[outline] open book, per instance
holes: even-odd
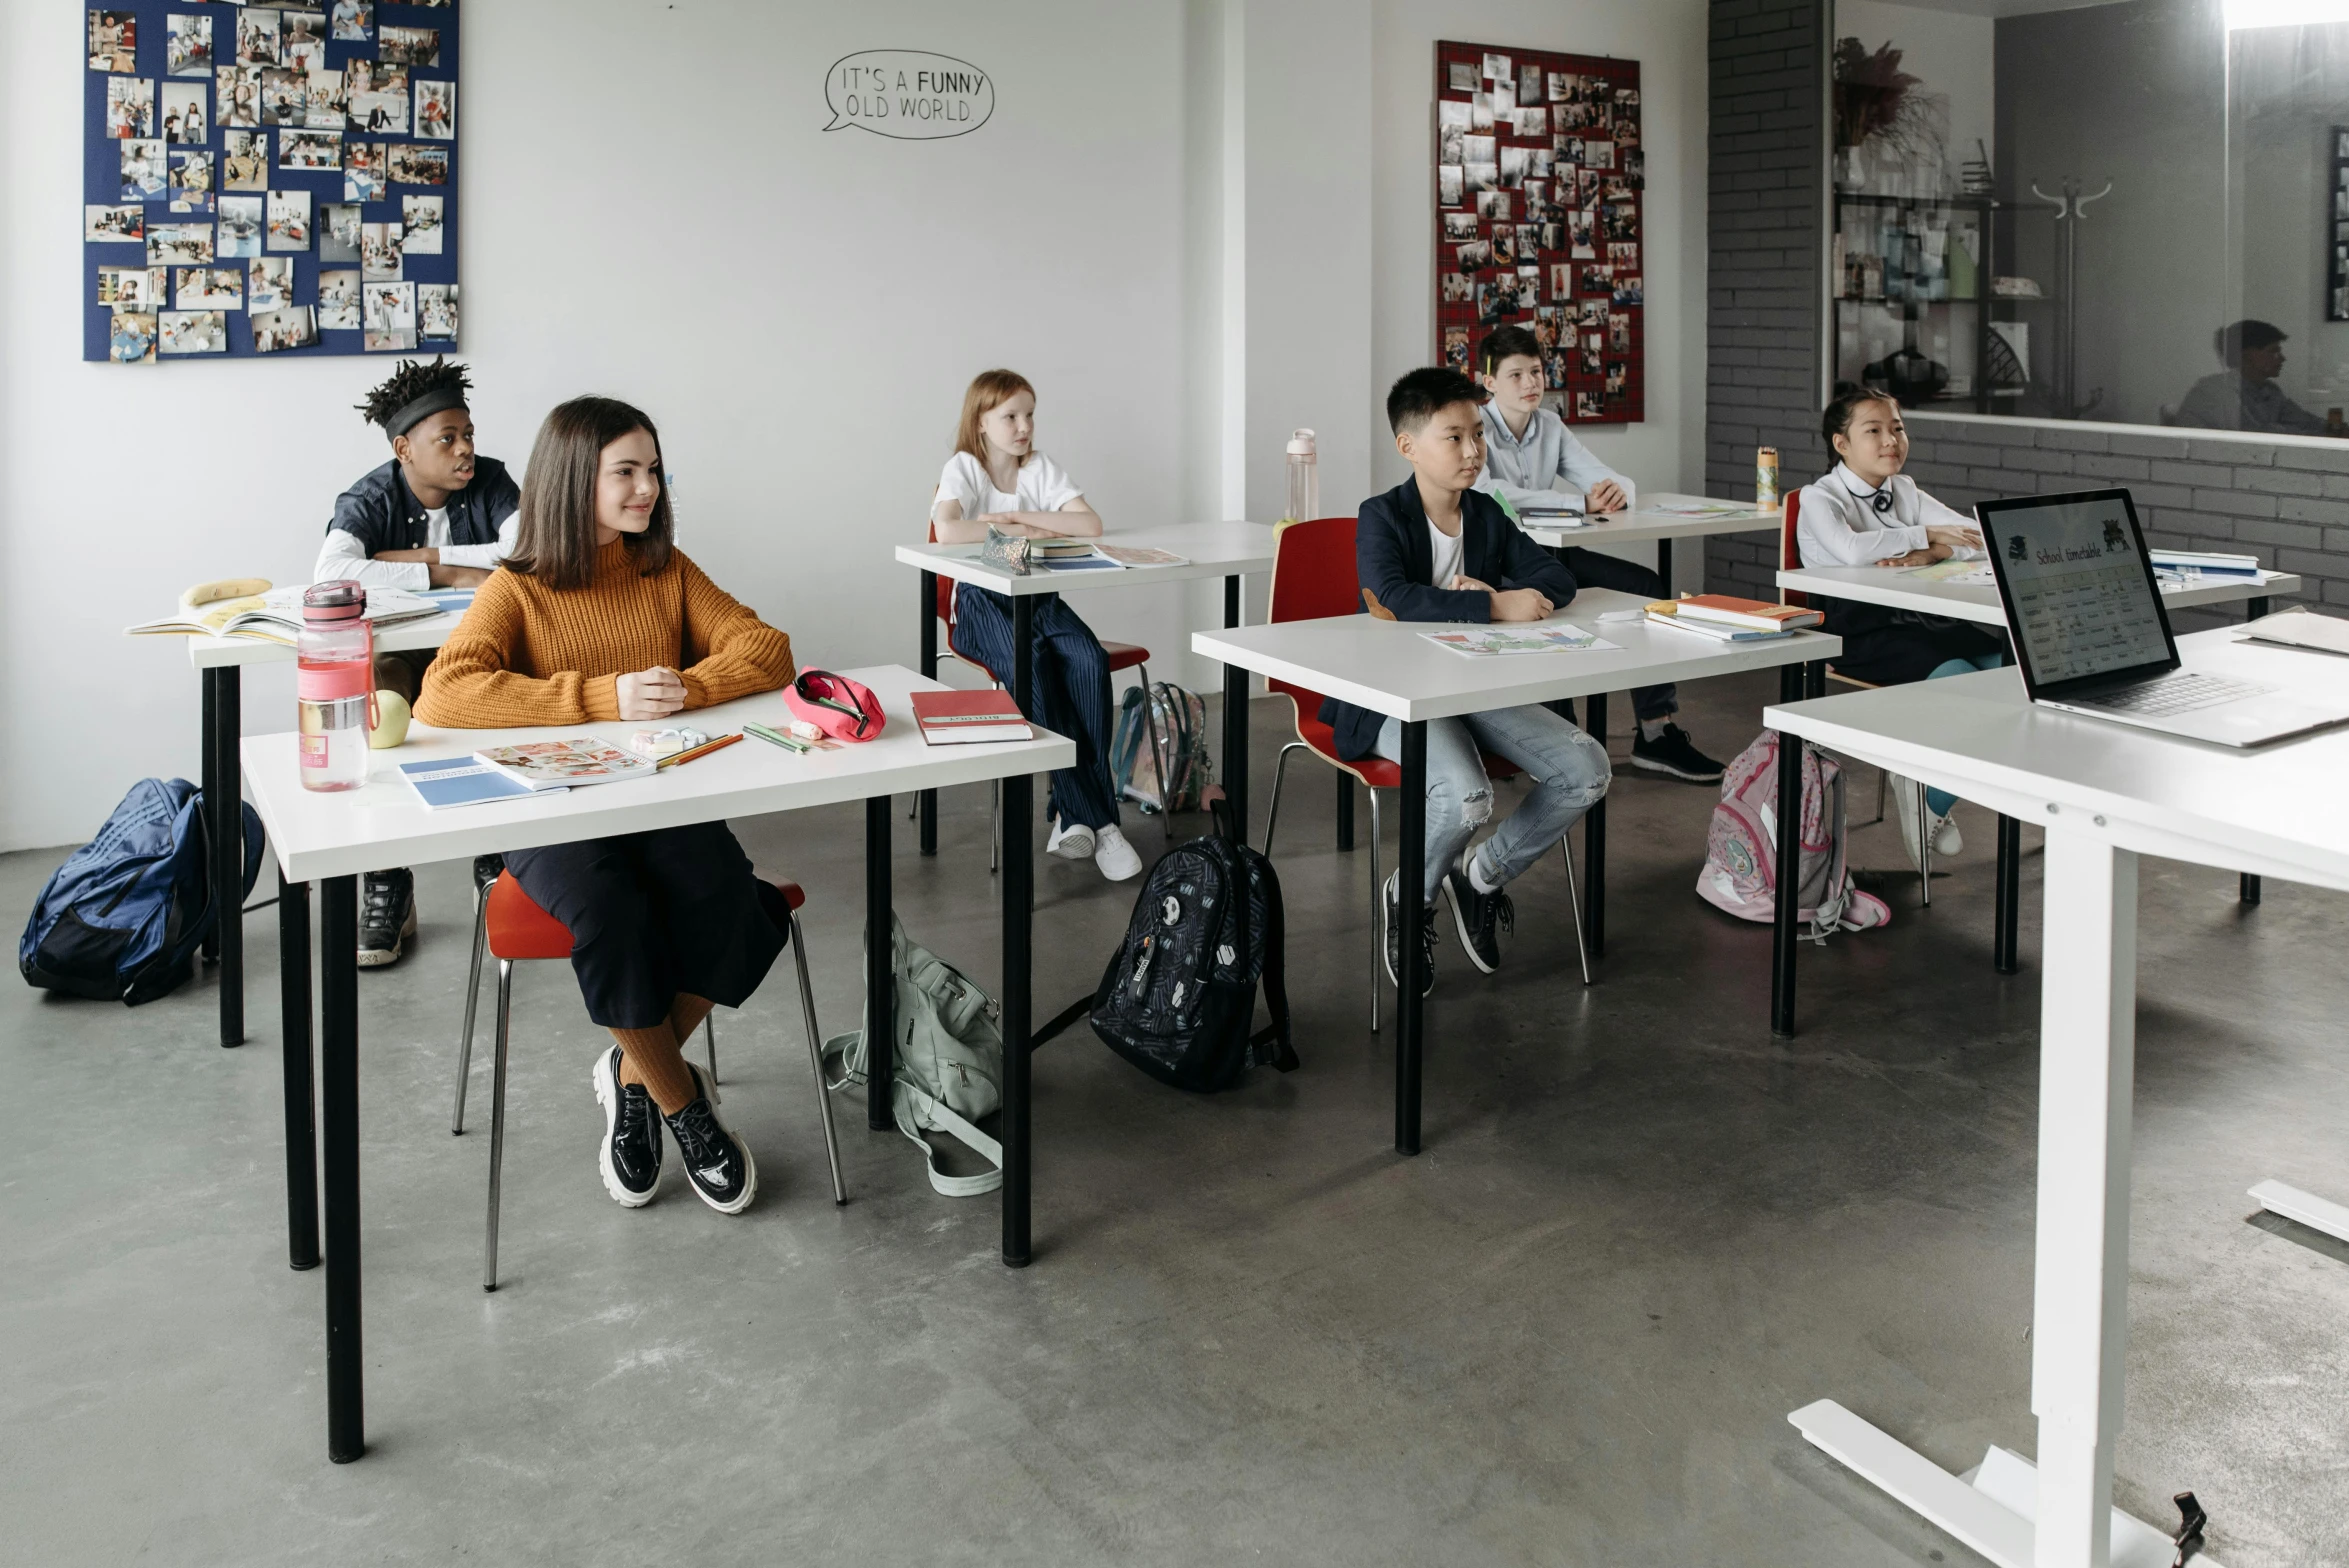
[[[169,634],[252,638],[293,646],[303,622],[302,598],[309,584],[182,608],[174,615],[127,627],[130,635]],[[425,597],[394,588],[370,587],[367,591],[366,619],[380,627],[442,613],[443,606]]]
[[[591,735],[535,742],[484,749],[473,754],[474,760],[535,791],[570,788],[651,776],[656,772],[656,763]]]

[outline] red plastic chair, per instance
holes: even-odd
[[[483,1290],[495,1291],[507,1071],[514,963],[530,960],[569,960],[573,951],[572,931],[531,899],[511,873],[500,867],[493,882],[477,879],[475,933],[460,1050],[452,1133],[461,1133],[475,1015],[484,949],[498,959],[498,1007],[493,1070],[493,1113]],[[795,958],[806,1036],[815,1077],[825,1145],[836,1204],[845,1204],[846,1196],[821,1055],[822,1039],[814,1008],[803,931],[797,913],[806,901],[803,889],[794,882],[773,882],[789,907],[789,945]],[[704,1019],[713,1096],[717,1085],[714,1026]]]
[[[1164,779],[1174,760],[1163,750],[1150,697],[1150,679],[1147,672],[1148,648],[1102,639],[1110,675],[1129,669],[1138,670],[1143,697],[1142,708],[1153,756],[1159,759],[1158,776]],[[956,580],[939,574],[935,583],[935,614],[946,630],[945,645],[947,655],[979,672],[998,689],[1006,687],[1007,679],[955,644],[954,638],[958,625],[955,613]],[[990,871],[997,870],[1000,860],[1000,780],[990,784],[991,808],[994,819]],[[1161,812],[1163,829],[1168,843],[1172,842],[1172,812]],[[937,543],[934,523],[929,529],[929,542]]]
[[[1355,517],[1336,517],[1279,524],[1267,622],[1276,623],[1355,615],[1362,602],[1357,563]],[[1379,863],[1381,832],[1380,790],[1400,788],[1400,763],[1374,756],[1349,761],[1336,754],[1334,727],[1319,718],[1325,695],[1280,678],[1267,677],[1269,689],[1292,700],[1296,740],[1282,746],[1269,808],[1264,854],[1271,855],[1287,763],[1294,752],[1304,750],[1362,783],[1369,793],[1372,821],[1370,856],[1373,941],[1371,959],[1371,1031],[1379,1032],[1379,983],[1384,905]],[[1570,848],[1562,841],[1585,984],[1591,980]],[[1518,776],[1520,770],[1505,759],[1485,753],[1487,776],[1497,781]]]

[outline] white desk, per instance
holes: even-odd
[[[1184,524],[1104,533],[1101,543],[1163,550],[1185,558],[1184,564],[1107,570],[1057,572],[1040,569],[1021,577],[979,559],[980,544],[909,544],[895,547],[895,559],[920,571],[919,672],[927,678],[937,675],[937,578],[944,577],[992,590],[1012,598],[1015,665],[1010,686],[1017,702],[1031,689],[1032,618],[1035,595],[1147,586],[1217,577],[1224,579],[1224,625],[1240,625],[1242,576],[1271,570],[1276,552],[1274,527],[1236,520]],[[1224,714],[1225,756],[1244,755],[1248,691],[1244,674],[1226,681]],[[925,856],[936,853],[935,791],[923,791],[918,802],[920,851]],[[1235,821],[1246,821],[1246,774],[1226,764],[1221,781]]]
[[[1028,742],[931,747],[922,740],[909,706],[912,691],[938,687],[898,666],[844,671],[872,688],[883,702],[888,727],[873,742],[799,757],[753,738],[651,778],[439,812],[425,809],[396,774],[397,763],[466,755],[483,746],[593,732],[616,738],[631,725],[617,723],[503,731],[444,731],[418,725],[406,747],[373,754],[368,784],[346,793],[314,793],[301,787],[292,732],[255,736],[241,745],[245,774],[280,865],[290,1252],[296,1269],[318,1261],[317,1174],[312,1164],[308,882],[322,880],[319,1077],[323,1136],[329,1455],[340,1463],[364,1452],[361,1360],[356,967],[357,875],[369,870],[860,800],[867,805],[866,1017],[874,1039],[868,1125],[888,1128],[891,1022],[889,800],[892,793],[1001,779],[1004,795],[1002,1027],[1006,1044],[1002,1118],[1004,1262],[1019,1267],[1029,1258],[1030,775],[1074,764],[1075,744],[1047,731]],[[782,725],[791,717],[780,692],[697,711],[693,722],[713,732],[738,729],[746,718]]]
[[[247,637],[187,637],[189,661],[200,673],[202,692],[201,783],[210,838],[208,873],[220,918],[212,946],[219,962],[220,1041],[223,1047],[239,1046],[245,1039],[241,919],[234,914],[242,905],[242,815],[238,809],[237,752],[241,731],[241,672],[248,665],[294,662],[296,655],[291,645]],[[378,632],[376,646],[383,651],[437,649],[445,643],[462,617],[458,613],[442,613],[388,627]]]
[[[1579,527],[1550,524],[1521,525],[1528,538],[1550,549],[1651,541],[1656,545],[1657,569],[1671,592],[1673,542],[1678,539],[1757,531],[1779,532],[1782,521],[1779,511],[1744,508],[1701,516],[1674,515],[1654,509],[1664,505],[1696,505],[1714,508],[1736,505],[1719,499],[1671,492],[1641,493],[1634,512],[1605,514]]]
[[[1815,631],[1764,644],[1730,644],[1643,621],[1605,622],[1600,616],[1643,606],[1641,597],[1597,589],[1580,591],[1556,620],[1594,632],[1615,649],[1473,659],[1431,643],[1421,633],[1441,629],[1437,623],[1392,621],[1357,615],[1193,634],[1193,650],[1237,670],[1275,677],[1403,721],[1399,887],[1409,891],[1424,886],[1425,726],[1429,720],[1569,698],[1585,699],[1594,734],[1603,733],[1604,696],[1615,690],[1776,667],[1782,670],[1782,697],[1799,696],[1805,676],[1823,680],[1825,662],[1840,652],[1840,640]],[[1418,972],[1424,956],[1418,941],[1403,940],[1398,1006],[1396,1147],[1412,1155],[1420,1148],[1421,999]],[[1585,938],[1595,954],[1603,945],[1604,801],[1585,815]],[[1799,786],[1799,747],[1781,748],[1780,799]],[[1781,861],[1792,864],[1799,811],[1779,811]],[[1791,911],[1794,879],[1786,878],[1786,907]],[[1244,749],[1226,769],[1245,768]]]
[[[1763,718],[1773,728],[1952,790],[2046,829],[2032,1408],[2039,1419],[2036,1523],[1918,1455],[1832,1400],[1823,1399],[1790,1415],[1807,1438],[2004,1568],[2094,1568],[2153,1559],[2125,1554],[2143,1529],[2110,1509],[2114,1445],[2122,1418],[2129,1224],[2137,856],[2149,854],[2349,891],[2349,825],[2339,813],[2340,781],[2349,768],[2349,729],[2241,754],[2029,705],[2011,668],[1770,708]],[[2179,639],[2186,667],[2288,687],[2336,690],[2342,666],[2327,656],[2250,643],[2228,628]]]
[[[2005,617],[1995,582],[1955,583],[1907,577],[1903,568],[1863,566],[1780,570],[1775,576],[1778,588],[1785,590],[1921,612],[2004,628]],[[2262,571],[2256,579],[2214,577],[2162,585],[2163,603],[2171,609],[2246,602],[2249,617],[2264,615],[2269,597],[2297,594],[2303,581],[2294,574]]]

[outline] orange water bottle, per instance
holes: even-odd
[[[368,735],[373,723],[372,627],[367,618],[364,585],[348,579],[317,583],[303,595],[303,623],[297,639],[297,678],[299,774],[304,788],[333,792],[357,788],[366,783],[369,757]]]

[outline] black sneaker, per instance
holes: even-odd
[[[1401,965],[1399,892],[1399,874],[1390,874],[1385,886],[1383,905],[1383,949],[1389,981],[1400,990],[1399,970]],[[1432,991],[1435,972],[1435,950],[1437,931],[1434,907],[1429,906],[1425,912],[1422,936],[1424,955],[1422,996]]]
[[[383,967],[396,963],[403,954],[405,942],[416,935],[418,927],[412,870],[399,869],[366,873],[363,878],[362,901],[359,918],[356,962],[359,967]]]
[[[644,1086],[619,1082],[622,1052],[616,1045],[597,1057],[591,1077],[597,1102],[604,1110],[606,1126],[598,1157],[599,1171],[609,1194],[623,1206],[640,1207],[651,1202],[660,1177],[663,1153],[659,1114]]]
[[[503,854],[487,854],[475,857],[473,864],[473,875],[477,892],[485,892],[498,878],[504,870]]]
[[[1678,725],[1668,722],[1654,741],[1646,739],[1643,732],[1635,732],[1630,758],[1632,765],[1646,770],[1664,773],[1689,782],[1714,783],[1723,777],[1725,765],[1701,753]]]
[[[1482,974],[1495,974],[1500,961],[1499,931],[1514,929],[1513,903],[1503,890],[1488,894],[1477,892],[1467,869],[1466,857],[1446,874],[1443,886],[1451,904],[1462,945]]]
[[[663,1117],[675,1141],[690,1184],[705,1203],[722,1214],[737,1214],[749,1205],[756,1192],[756,1169],[750,1153],[718,1119],[703,1069],[688,1062],[700,1095],[680,1111]]]

